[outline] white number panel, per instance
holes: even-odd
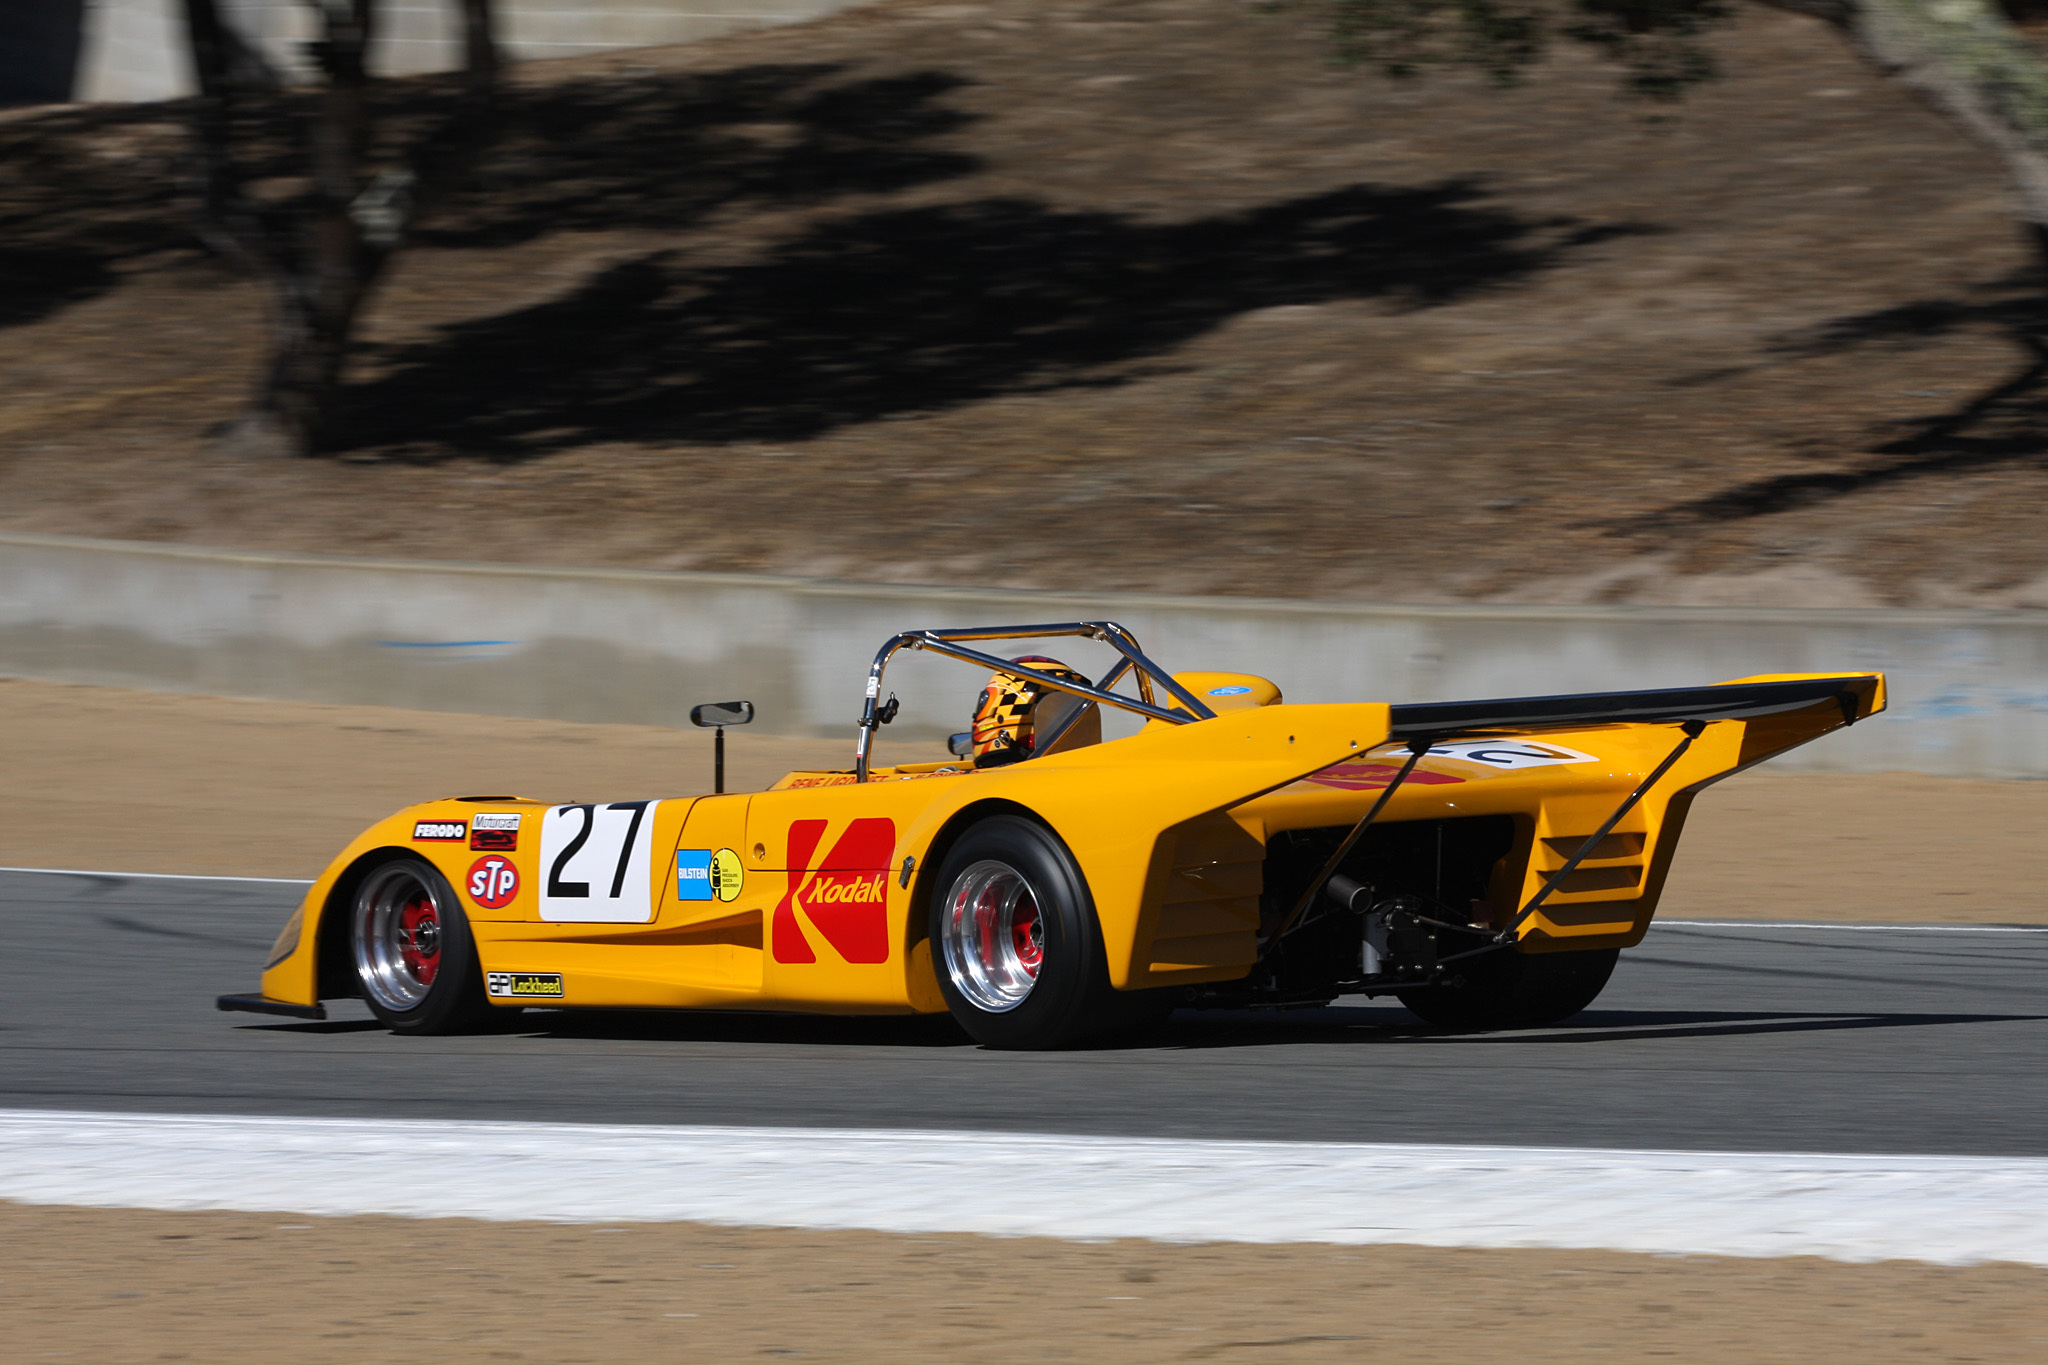
[[[642,923],[651,921],[653,912],[650,881],[652,835],[658,801],[636,801],[554,807],[544,812],[540,838],[540,919],[557,922]]]
[[[1521,739],[1462,741],[1430,746],[1429,755],[1475,763],[1502,770],[1515,770],[1546,766],[1600,761],[1592,755],[1558,745]]]

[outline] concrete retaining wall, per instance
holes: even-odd
[[[906,628],[1112,618],[1131,626],[1152,656],[1172,669],[1234,668],[1271,676],[1294,701],[1454,699],[1703,683],[1762,672],[1884,669],[1891,675],[1893,710],[1873,722],[1778,761],[1780,767],[1843,771],[1909,770],[1958,776],[2048,777],[2048,613],[1402,606],[878,586],[730,575],[371,561],[0,534],[0,675],[153,689],[597,721],[682,724],[692,703],[745,696],[757,701],[763,731],[851,735],[866,664],[886,636]],[[905,704],[893,736],[936,736],[963,726],[981,677],[962,664],[902,655],[888,680]],[[1112,658],[1101,645],[1065,641],[1046,650],[1097,671]]]
[[[526,0],[500,0],[496,14],[501,44],[515,61],[571,56],[606,50],[687,42],[742,30],[812,19],[867,0]],[[77,63],[72,98],[84,101],[127,101],[177,98],[194,92],[180,0],[85,0],[82,41],[74,35],[61,61]],[[381,6],[369,60],[376,74],[391,75],[451,70],[462,64],[459,7],[454,0],[391,0]],[[303,0],[220,0],[224,16],[282,72],[301,80],[308,75],[304,44],[317,35],[317,16]],[[61,60],[53,42],[47,62]],[[60,0],[23,0],[42,7]]]

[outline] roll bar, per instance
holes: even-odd
[[[1099,621],[900,632],[883,645],[871,664],[856,744],[856,782],[868,782],[873,735],[885,720],[878,704],[883,676],[892,657],[902,649],[918,649],[1003,672],[1030,674],[1047,687],[1175,725],[1213,718],[1215,713],[1143,653],[1134,636],[1117,622]],[[1080,637],[1108,643],[1123,657],[1095,684],[1075,683],[971,647],[966,643],[1049,637]],[[1127,674],[1134,674],[1140,697],[1122,696],[1109,690]],[[1157,704],[1155,685],[1186,710],[1172,710]],[[1055,742],[1082,714],[1077,710],[1045,743]]]

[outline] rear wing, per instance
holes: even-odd
[[[1712,722],[1745,721],[1737,769],[1883,710],[1886,701],[1883,674],[1771,675],[1700,687],[1390,706],[1389,739],[1407,748],[1409,756],[1366,813],[1332,853],[1281,923],[1278,934],[1283,936],[1299,920],[1351,850],[1434,743],[1459,737],[1621,725],[1677,725],[1679,741],[1513,916],[1484,952],[1512,943],[1545,902],[1680,759]]]
[[[1629,723],[1644,724],[1750,719],[1788,714],[1832,702],[1846,726],[1885,708],[1883,675],[1777,675],[1698,687],[1468,701],[1400,704],[1390,707],[1390,738],[1399,741],[1440,740],[1469,735]]]

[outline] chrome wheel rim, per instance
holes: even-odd
[[[438,974],[445,940],[445,925],[454,908],[443,904],[434,887],[414,870],[390,866],[374,874],[358,893],[353,929],[356,964],[363,988],[375,1003],[393,1012],[406,1012],[419,1006],[426,998]]]
[[[945,968],[954,987],[974,1006],[987,1013],[1004,1013],[1021,1005],[1033,990],[1043,963],[1044,921],[1037,895],[1021,874],[1006,864],[988,859],[971,865],[956,878],[945,904],[941,949]]]

